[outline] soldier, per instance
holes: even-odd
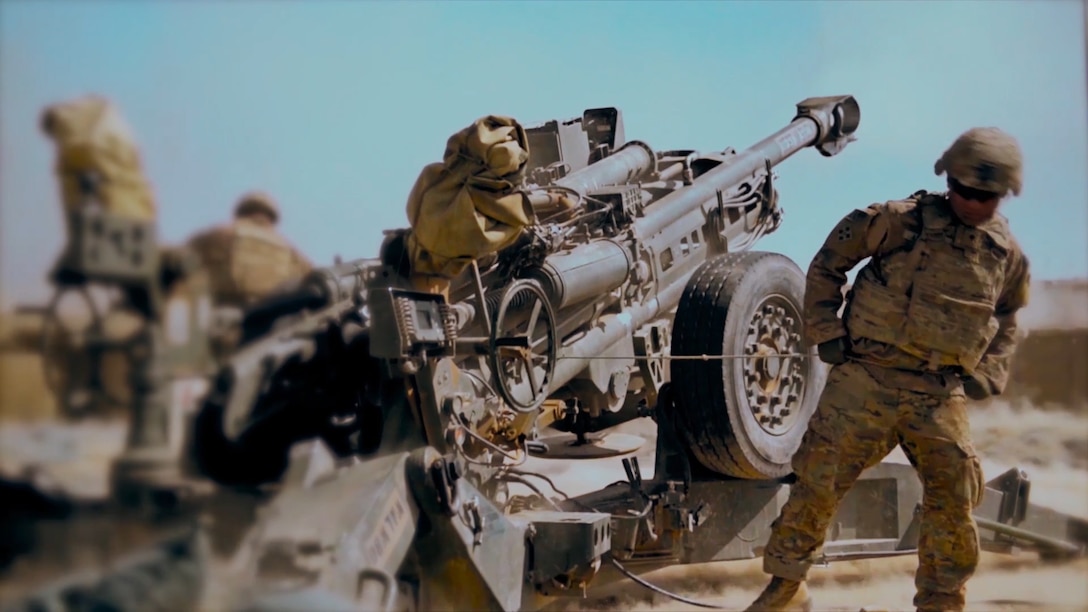
[[[974,128],[962,134],[935,164],[936,175],[947,174],[947,193],[918,192],[904,200],[875,204],[847,215],[831,232],[808,268],[805,302],[806,335],[824,361],[832,365],[821,399],[792,465],[796,478],[766,547],[763,568],[773,579],[748,610],[811,609],[805,578],[841,500],[863,470],[880,462],[897,444],[902,446],[924,486],[914,604],[918,610],[963,610],[967,581],[974,573],[979,557],[978,531],[971,512],[981,502],[985,482],[970,438],[966,402],[1002,393],[1016,341],[1016,314],[1028,299],[1029,262],[1012,236],[1007,220],[996,211],[1004,196],[1021,193],[1021,152],[1014,138],[995,128]],[[848,296],[842,320],[838,315],[846,273],[867,257]]]
[[[312,263],[288,242],[276,229],[280,216],[278,207],[271,197],[261,192],[250,192],[240,198],[234,209],[234,222],[197,233],[187,241],[187,246],[198,254],[209,275],[212,293],[216,306],[246,307],[286,282],[299,279],[312,269]]]

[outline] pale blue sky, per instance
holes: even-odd
[[[1079,1],[989,2],[485,2],[133,2],[4,1],[0,6],[0,276],[4,304],[46,297],[43,277],[63,238],[50,145],[37,129],[42,106],[93,91],[114,99],[136,131],[159,204],[163,234],[176,242],[204,225],[225,220],[236,197],[246,189],[262,187],[281,199],[284,231],[316,261],[375,255],[384,228],[406,227],[405,198],[423,164],[440,160],[447,137],[482,114],[509,114],[525,122],[576,116],[589,106],[619,106],[624,112],[628,135],[658,148],[742,149],[789,122],[796,102],[808,96],[854,93],[863,109],[858,141],[834,159],[806,149],[778,168],[785,225],[757,246],[791,255],[804,268],[832,226],[852,208],[944,185],[932,172],[933,162],[958,133],[974,125],[997,125],[1019,137],[1026,159],[1024,192],[1003,208],[1040,278],[1088,277],[1088,121],[1083,8]]]

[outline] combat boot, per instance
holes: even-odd
[[[810,612],[812,608],[812,600],[808,592],[807,585],[804,581],[794,581],[774,576],[769,584],[751,605],[747,608],[746,612],[781,612],[789,611]]]

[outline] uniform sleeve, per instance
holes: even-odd
[[[863,260],[875,254],[887,238],[897,215],[885,204],[873,204],[866,208],[855,210],[846,216],[833,228],[808,268],[804,301],[805,336],[810,345],[817,345],[847,335],[838,313],[843,303],[843,289],[847,280],[847,273]]]
[[[216,227],[192,235],[185,243],[185,247],[196,256],[202,266],[206,267],[215,265],[219,261],[225,259],[225,245],[229,243],[229,234],[224,228]]]
[[[308,257],[296,248],[293,251],[297,269],[301,275],[309,274],[314,268],[313,264]]]
[[[995,309],[995,316],[999,325],[998,331],[974,373],[974,378],[988,387],[991,394],[996,395],[1001,394],[1007,385],[1011,362],[1018,341],[1017,334],[1018,329],[1017,320],[1018,311],[1027,305],[1029,298],[1030,276],[1030,265],[1026,256],[1017,247],[1013,253],[1005,283]]]

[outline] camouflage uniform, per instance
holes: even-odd
[[[832,231],[808,269],[805,303],[806,335],[832,367],[821,399],[792,465],[797,478],[764,552],[764,570],[777,577],[750,609],[779,609],[783,603],[808,599],[803,583],[841,500],[863,470],[880,462],[898,443],[918,472],[924,486],[915,603],[919,610],[963,610],[966,583],[975,571],[979,554],[978,531],[971,512],[981,501],[985,486],[981,468],[970,439],[966,397],[978,399],[1003,392],[1016,339],[1016,312],[1027,303],[1028,262],[1000,214],[974,227],[960,222],[949,203],[949,195],[919,192],[904,200],[875,204],[847,215]],[[1013,139],[991,128],[967,131],[936,164],[937,175],[947,172],[952,187],[991,191],[999,197],[1020,191],[1020,156]],[[847,272],[870,256],[870,262],[859,272],[840,321],[838,315]]]
[[[246,307],[284,283],[301,278],[313,268],[311,262],[288,242],[275,228],[279,218],[279,211],[272,199],[259,192],[244,195],[235,207],[233,223],[213,228],[190,237],[187,245],[199,256],[209,275],[213,299],[218,306]]]

